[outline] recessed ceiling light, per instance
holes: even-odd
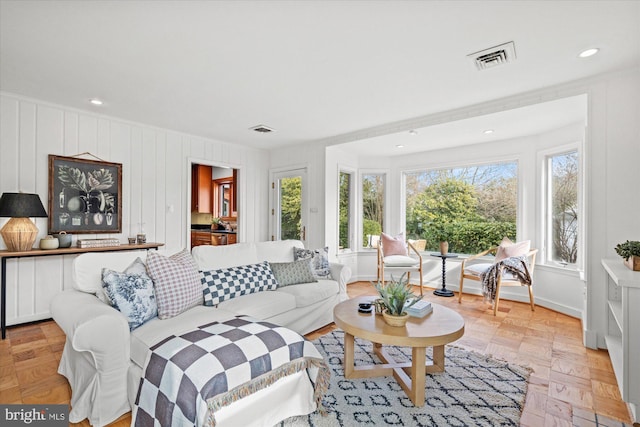
[[[494,130],[492,129],[486,129],[488,130],[484,130],[483,133],[488,135],[489,134],[495,133],[494,132]]]
[[[416,130],[412,129],[411,131],[410,129],[408,133],[411,135],[416,135],[419,133]]]
[[[402,148],[405,146],[401,144],[399,144],[395,146],[397,147],[395,148]]]
[[[103,104],[103,101],[99,99],[95,98],[93,98],[88,101],[92,104],[98,106]]]
[[[581,58],[586,58],[594,55],[599,52],[599,49],[597,48],[592,48],[582,51],[578,56]]]

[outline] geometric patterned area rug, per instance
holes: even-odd
[[[518,426],[525,400],[530,369],[450,345],[445,346],[445,372],[427,374],[425,392],[425,406],[416,408],[392,376],[349,380],[344,379],[342,362],[344,353],[342,330],[335,330],[313,341],[325,358],[331,370],[331,384],[323,400],[328,416],[322,416],[317,411],[309,415],[289,418],[280,424],[287,427],[310,426],[324,427],[343,426],[431,426],[435,427],[452,426]],[[355,339],[355,356],[356,366],[382,362],[373,354],[371,342]],[[410,361],[411,348],[384,346],[397,362]],[[427,359],[431,361],[431,348],[427,352]]]

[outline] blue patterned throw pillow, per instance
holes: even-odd
[[[318,279],[330,279],[331,277],[328,255],[328,247],[314,250],[294,247],[294,260],[309,259],[314,275]]]
[[[119,272],[104,268],[102,270],[102,284],[106,294],[109,298],[111,305],[125,315],[128,321],[130,330],[134,330],[149,320],[157,316],[157,307],[152,279],[147,275],[145,266],[142,259],[138,258],[123,272]]]
[[[276,290],[278,283],[267,261],[260,263],[207,271],[201,271],[201,280],[203,288],[204,301],[204,305],[209,306],[214,306],[225,300],[251,293],[268,290]]]

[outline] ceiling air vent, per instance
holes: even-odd
[[[249,129],[259,133],[270,133],[275,131],[274,129],[264,125],[259,125],[252,127]]]
[[[478,70],[482,70],[504,64],[512,61],[516,59],[515,46],[513,42],[509,42],[467,55],[467,56],[474,64]]]

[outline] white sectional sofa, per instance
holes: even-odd
[[[154,318],[130,332],[127,320],[120,312],[95,296],[102,291],[101,275],[102,267],[123,272],[138,256],[145,260],[146,252],[83,253],[74,260],[73,289],[59,293],[51,303],[52,316],[65,333],[67,338],[58,372],[67,378],[72,389],[70,422],[79,422],[87,417],[92,425],[106,425],[132,409],[149,348],[171,334],[180,334],[212,321],[225,321],[239,314],[244,314],[284,326],[303,335],[333,322],[333,307],[347,298],[346,285],[351,275],[348,267],[330,263],[331,279],[311,283],[299,284],[245,295],[222,302],[216,307],[197,306],[169,319]],[[271,426],[290,416],[310,413],[316,409],[311,381],[303,371],[281,379],[267,388],[231,404],[216,413],[217,426]],[[304,248],[300,241],[289,240],[269,242],[246,243],[224,246],[197,246],[191,254],[202,271],[263,262],[293,262],[293,247]]]

